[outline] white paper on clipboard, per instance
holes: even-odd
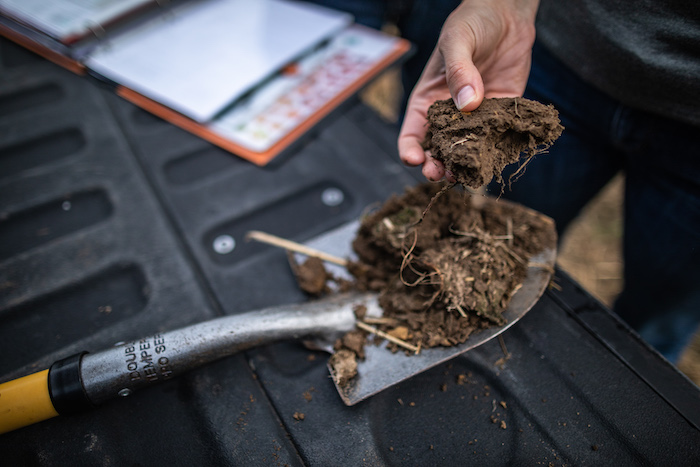
[[[283,66],[351,23],[352,16],[310,4],[280,0],[204,0],[188,4],[131,32],[118,37],[95,50],[85,62],[88,68],[101,75],[165,105],[201,123],[211,120],[216,114],[251,88],[276,72]]]
[[[210,128],[233,142],[257,152],[266,151],[366,73],[394,49],[398,39],[361,26],[356,25],[347,28],[333,37],[326,46],[299,60],[290,72],[279,74],[254,91],[247,99],[225,113],[211,123]]]

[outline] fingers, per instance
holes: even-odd
[[[430,58],[411,96],[398,143],[401,160],[408,166],[422,166],[423,175],[430,180],[438,180],[445,176],[448,181],[454,181],[453,175],[446,171],[443,165],[424,152],[421,145],[425,138],[427,127],[426,117],[429,106],[437,100],[451,97],[462,112],[471,112],[480,106],[486,94],[490,97],[522,95],[529,71],[531,47],[535,36],[534,22],[538,4],[538,0],[511,2],[504,6],[493,0],[461,2],[445,21],[436,48]]]
[[[409,103],[403,123],[400,132],[398,140],[398,148],[400,157],[403,163],[409,166],[417,166],[422,164],[427,160],[423,149],[420,143],[425,139],[426,131],[426,117],[421,111]]]
[[[425,116],[417,110],[412,112],[409,104],[409,109],[407,112],[398,140],[399,155],[403,163],[411,167],[422,165],[422,173],[429,181],[437,181],[441,179],[445,176],[445,171],[442,163],[432,158],[429,151],[424,151],[421,143],[425,137],[426,128],[426,124]]]
[[[450,94],[446,85],[442,58],[436,48],[431,56],[421,76],[410,97],[398,140],[398,148],[400,157],[403,163],[409,166],[423,166],[423,171],[430,180],[439,180],[445,174],[441,164],[435,165],[423,150],[422,143],[425,139],[427,130],[427,113],[429,106],[437,100],[449,98]]]
[[[428,153],[426,156],[426,161],[423,165],[422,172],[426,179],[433,181],[438,181],[442,179],[445,175],[445,171],[444,167],[442,163],[432,158]]]
[[[412,167],[422,165],[422,173],[429,181],[437,181],[446,176],[446,172],[441,162],[436,160],[431,157],[429,152],[425,152],[417,139],[411,136],[400,137],[398,142],[400,158],[404,164]]]
[[[454,181],[452,174],[446,172],[443,165],[425,153],[421,145],[425,138],[427,129],[427,109],[436,100],[452,97],[459,109],[463,111],[472,111],[480,105],[484,96],[484,85],[480,74],[473,62],[472,56],[475,45],[475,38],[470,27],[466,26],[462,20],[455,19],[451,22],[449,18],[444,27],[436,49],[431,56],[410,98],[398,141],[399,156],[405,165],[412,166],[422,165],[422,173],[428,180],[436,181],[445,177],[450,181]]]
[[[398,143],[399,153],[401,161],[406,165],[412,167],[419,166],[426,162],[426,156],[420,144],[418,144],[416,139],[412,138],[399,138]]]
[[[444,61],[446,79],[448,87],[458,109],[462,111],[472,111],[480,105],[484,97],[484,87],[481,75],[473,61],[474,38],[468,28],[446,28],[441,35],[438,47]]]

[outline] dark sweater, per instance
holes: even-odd
[[[700,126],[700,0],[542,0],[538,14],[537,27],[538,40],[584,80],[614,98],[629,106]]]

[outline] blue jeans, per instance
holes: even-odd
[[[522,176],[512,186],[512,191],[506,187],[504,197],[525,204],[554,218],[561,234],[584,206],[619,170],[625,172],[624,223],[624,288],[614,306],[614,311],[669,360],[675,363],[700,323],[700,145],[699,128],[627,107],[583,82],[542,46],[536,43],[533,53],[533,65],[525,97],[552,104],[560,111],[564,133],[546,154],[539,155],[532,160]],[[490,186],[491,192],[499,193],[500,187]],[[503,175],[506,180],[513,169]]]

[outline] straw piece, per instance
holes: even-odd
[[[309,256],[318,258],[324,261],[336,264],[343,267],[347,267],[348,261],[345,259],[308,247],[304,245],[263,232],[259,231],[249,231],[246,235],[246,240],[254,240],[272,245]]]
[[[406,349],[418,354],[420,350],[420,348],[406,342],[382,331],[361,321],[356,321],[356,326],[366,331],[379,336]]]

